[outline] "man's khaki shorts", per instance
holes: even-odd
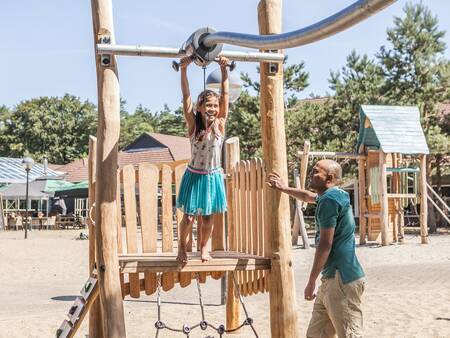
[[[322,283],[319,288],[314,305],[312,315],[307,332],[307,338],[324,338],[333,337],[337,334],[339,338],[350,337],[362,337],[363,323],[363,316],[361,308],[361,298],[365,288],[365,277],[344,285],[338,271],[336,271],[335,279],[331,279],[321,278]]]

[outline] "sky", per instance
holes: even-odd
[[[97,91],[91,9],[89,0],[1,0],[0,6],[0,105],[12,107],[22,101],[42,96],[61,96],[68,93],[97,104]],[[179,48],[192,32],[202,27],[209,26],[218,30],[254,34],[258,34],[257,13],[257,0],[202,1],[198,0],[181,1],[169,0],[113,0],[114,29],[117,44],[156,46]],[[386,45],[386,29],[393,26],[393,16],[403,16],[403,8],[407,2],[400,0],[382,11],[353,27],[336,35],[309,45],[287,49],[288,65],[303,61],[310,76],[310,86],[301,94],[304,98],[312,94],[323,95],[329,92],[328,81],[330,70],[336,71],[344,65],[347,55],[354,49],[359,53],[373,57],[382,45]],[[139,104],[154,111],[160,111],[166,103],[172,110],[178,108],[182,102],[178,74],[171,67],[172,59],[120,56],[118,62],[121,96],[126,102],[126,109],[132,113]],[[333,14],[354,2],[356,0],[283,0],[283,32],[292,31],[312,24]],[[424,4],[438,17],[440,29],[450,32],[450,0],[422,0]],[[202,69],[192,65],[189,70],[191,93],[195,96],[203,88]],[[235,71],[249,73],[253,79],[258,80],[255,63],[239,62]],[[233,46],[224,46],[223,50],[250,50]],[[446,33],[444,41],[450,46],[450,33]],[[216,63],[208,66],[207,73],[217,68]],[[447,48],[446,57],[450,59],[450,52]]]

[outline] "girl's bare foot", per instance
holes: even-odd
[[[186,264],[188,259],[187,260],[187,256],[186,249],[180,248],[178,250],[178,254],[176,259],[178,262],[182,264]]]
[[[211,258],[211,257],[208,250],[206,244],[205,246],[201,248],[201,258],[202,262],[206,262],[210,260]]]

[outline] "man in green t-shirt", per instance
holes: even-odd
[[[362,337],[363,317],[361,307],[361,299],[365,286],[364,272],[356,257],[355,250],[355,223],[348,193],[337,187],[342,175],[342,169],[337,162],[330,160],[321,160],[315,165],[310,174],[310,187],[312,191],[288,187],[277,173],[268,174],[268,185],[293,197],[308,203],[316,203],[315,221],[316,225],[316,234],[315,238],[316,250],[313,265],[311,269],[309,280],[304,291],[304,298],[310,301],[315,299],[312,316],[307,332],[307,337],[334,337],[336,333],[340,337]],[[322,272],[322,283],[319,288],[316,296],[315,292],[317,276]]]

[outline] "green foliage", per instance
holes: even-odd
[[[6,127],[6,124],[10,119],[11,112],[10,112],[9,108],[4,105],[3,105],[1,106],[0,107],[0,134],[1,132],[2,134]]]
[[[440,125],[441,120],[436,105],[449,99],[449,61],[444,59],[445,44],[443,40],[445,32],[438,29],[438,21],[424,5],[420,4],[407,4],[404,9],[405,17],[401,18],[397,17],[394,20],[394,27],[387,30],[387,39],[391,45],[390,49],[382,45],[377,56],[380,62],[385,80],[385,85],[383,89],[383,95],[393,104],[418,105],[422,113],[422,123],[429,147],[432,153],[440,152],[450,147],[450,140],[448,132],[443,132],[443,128],[448,128],[445,124]]]
[[[248,90],[244,90],[241,94],[239,98],[230,108],[229,116],[226,127],[226,133],[227,137],[235,136],[239,136],[241,155],[241,159],[247,159],[253,157],[262,157],[262,152],[260,119],[259,102],[259,98],[249,94]]]
[[[133,114],[129,114],[125,111],[122,112],[121,117],[121,134],[119,147],[123,148],[131,143],[142,134],[148,132],[154,132],[171,135],[180,136],[186,136],[186,128],[182,110],[181,107],[172,113],[167,105],[163,110],[153,114],[149,109],[139,105]]]
[[[309,83],[309,74],[305,70],[305,66],[303,61],[298,64],[295,64],[285,67],[283,75],[284,81],[285,97],[287,97],[287,107],[293,107],[298,101],[297,94],[301,92],[308,87]]]
[[[3,108],[0,116],[2,124],[0,135],[0,152],[1,156],[21,157],[28,153],[36,160],[41,161],[45,155],[51,163],[64,164],[86,155],[88,150],[88,139],[90,134],[95,134],[96,126],[96,117],[95,106],[88,101],[82,102],[76,97],[67,94],[63,97],[42,97],[21,102],[8,113]]]
[[[321,140],[320,144],[324,144],[324,150],[335,151],[345,149],[350,151],[354,148],[356,144],[359,121],[359,107],[363,104],[383,104],[384,100],[380,92],[384,82],[380,67],[366,55],[360,56],[355,50],[347,58],[346,63],[339,71],[331,72],[329,81],[330,87],[334,92],[333,100],[329,101],[329,112],[326,118],[328,121],[318,121],[322,127],[321,132],[322,137],[329,140]],[[341,131],[345,131],[344,135]]]
[[[187,135],[187,131],[185,121],[183,114],[183,109],[180,107],[172,113],[168,107],[169,106],[165,106],[163,111],[159,112],[156,117],[155,132],[171,135],[177,136],[181,136],[185,137]]]
[[[241,158],[246,159],[257,156],[262,156],[261,129],[259,105],[259,94],[260,86],[259,82],[252,80],[246,72],[240,75],[243,82],[244,89],[239,98],[231,107],[229,117],[227,124],[227,136],[237,136],[240,138]],[[284,88],[286,96],[289,94],[286,104],[288,108],[298,102],[297,94],[305,89],[308,85],[308,74],[304,69],[304,62],[288,66],[284,70]],[[256,92],[256,95],[251,95],[250,90]]]
[[[120,135],[119,148],[121,149],[128,145],[138,137],[142,134],[146,132],[154,132],[155,119],[154,115],[146,108],[139,105],[133,114],[123,111],[121,115],[121,131]]]

